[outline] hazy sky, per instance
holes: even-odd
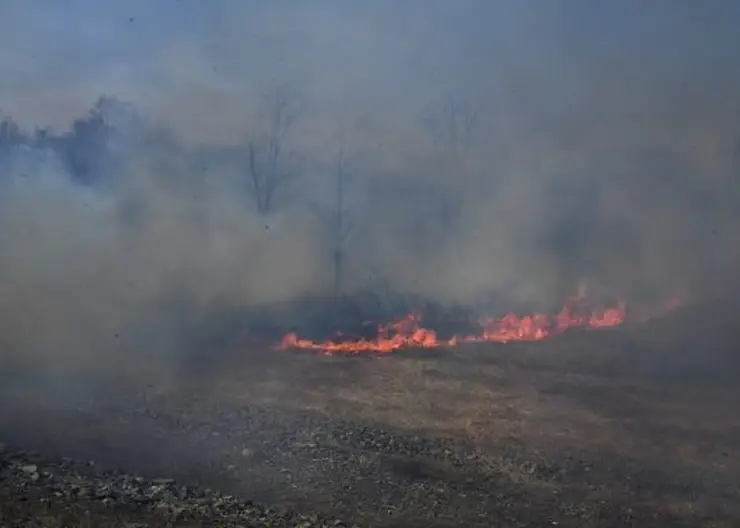
[[[0,5],[0,108],[26,123],[65,123],[104,91],[139,104],[194,136],[229,138],[242,133],[256,93],[279,81],[298,85],[315,106],[336,113],[350,112],[412,117],[421,103],[445,90],[459,90],[521,120],[557,119],[572,112],[590,115],[589,121],[631,113],[644,120],[645,109],[669,119],[738,120],[740,104],[735,96],[740,85],[740,3],[730,0],[624,1],[607,3],[578,0],[557,2],[464,0],[459,2],[407,0],[401,2],[220,0],[109,1],[1,0]]]
[[[411,179],[411,193],[393,192],[399,202],[391,207],[382,190],[374,210],[385,207],[384,215],[370,214],[377,237],[371,253],[388,258],[380,266],[395,273],[405,269],[400,283],[416,281],[439,281],[447,273],[451,290],[469,280],[466,291],[475,292],[486,284],[546,275],[561,281],[548,253],[579,229],[583,234],[578,266],[599,268],[604,276],[628,267],[658,281],[669,268],[702,268],[706,265],[680,256],[720,251],[725,261],[734,255],[735,198],[740,199],[740,189],[731,176],[740,133],[740,3],[733,0],[700,2],[686,0],[597,2],[585,0],[543,1],[440,0],[368,1],[129,0],[120,2],[85,0],[0,0],[0,108],[27,126],[50,123],[62,128],[105,92],[131,102],[187,139],[244,143],[262,100],[257,96],[285,82],[299,92],[306,115],[292,140],[311,144],[312,155],[333,156],[336,130],[361,118],[371,125],[373,178]],[[462,219],[465,263],[430,265],[431,259],[448,253],[433,239],[426,255],[408,249],[419,237],[410,226],[423,215],[409,208],[427,206],[417,193],[433,176],[462,190],[466,203]],[[478,122],[474,148],[467,153],[466,166],[444,167],[428,154],[429,141],[419,120],[423,108],[446,92],[469,101]],[[630,251],[616,250],[620,244],[632,244]],[[706,238],[712,230],[726,238]],[[562,237],[551,230],[564,224]],[[488,187],[475,186],[484,178]]]

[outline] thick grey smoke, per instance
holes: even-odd
[[[50,125],[63,131],[104,93],[132,103],[149,121],[120,126],[114,144],[123,162],[98,169],[105,184],[88,188],[75,183],[56,156],[34,146],[5,164],[0,202],[0,333],[12,360],[57,357],[56,365],[136,354],[171,345],[185,323],[174,307],[186,305],[192,314],[224,306],[248,306],[332,291],[332,214],[338,158],[346,174],[345,290],[380,287],[420,294],[445,302],[472,303],[487,293],[502,293],[519,303],[555,303],[584,278],[600,293],[639,298],[668,293],[682,285],[701,282],[737,264],[738,174],[740,44],[735,27],[740,11],[735,3],[627,2],[596,8],[590,1],[546,6],[538,2],[337,2],[305,3],[172,1],[101,4],[82,0],[70,2],[4,2],[0,7],[0,76],[0,109],[27,128]],[[291,179],[266,215],[248,194],[249,144],[269,145],[275,94],[288,96],[292,114],[283,154]],[[175,136],[163,140],[153,122]]]
[[[176,333],[188,330],[178,326],[177,309],[206,310],[218,303],[233,306],[285,299],[311,291],[320,251],[313,244],[317,237],[311,219],[288,213],[290,229],[279,224],[285,219],[265,220],[249,213],[234,188],[217,182],[180,187],[187,174],[177,162],[136,150],[133,166],[124,170],[113,187],[95,191],[74,184],[52,159],[34,160],[33,173],[16,161],[0,192],[2,255],[0,266],[3,288],[0,309],[4,351],[17,360],[36,362],[41,357],[54,356],[56,368],[68,361],[74,367],[80,360],[108,362],[113,357],[139,359],[179,343]],[[36,158],[42,153],[30,150],[22,154]],[[109,357],[104,351],[116,351]]]

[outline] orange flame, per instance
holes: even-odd
[[[315,350],[327,355],[338,353],[354,353],[366,352],[385,353],[404,348],[436,348],[444,346],[455,346],[462,343],[487,342],[506,343],[516,341],[535,341],[561,334],[572,328],[599,329],[618,326],[625,322],[627,312],[625,303],[620,301],[614,306],[584,314],[579,314],[574,307],[585,296],[585,291],[582,287],[578,295],[570,299],[556,315],[536,314],[521,316],[510,313],[500,318],[487,317],[479,321],[482,330],[479,334],[454,336],[448,339],[439,339],[435,331],[421,326],[421,316],[417,313],[410,314],[396,322],[379,326],[377,336],[370,339],[361,339],[346,341],[317,341],[301,338],[295,333],[286,334],[277,348],[281,349],[300,349]]]

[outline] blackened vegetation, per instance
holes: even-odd
[[[435,331],[440,339],[448,339],[456,335],[472,335],[481,332],[480,319],[486,317],[500,317],[512,313],[523,316],[539,313],[553,316],[563,308],[563,303],[553,303],[548,306],[517,303],[495,294],[481,296],[477,303],[461,304],[443,303],[417,295],[367,290],[350,294],[319,297],[315,296],[299,298],[287,302],[268,304],[246,310],[242,309],[228,318],[235,324],[234,329],[239,333],[263,340],[278,340],[288,332],[295,332],[308,339],[344,341],[377,337],[379,327],[402,319],[410,314],[418,314],[421,319],[421,326]],[[587,300],[564,300],[575,314],[585,315],[607,307],[615,307],[620,299],[604,297],[598,302]]]
[[[315,340],[334,339],[339,340],[366,339],[377,337],[380,326],[397,321],[412,313],[421,314],[423,326],[436,330],[442,339],[458,334],[467,334],[480,329],[477,320],[481,313],[479,307],[447,305],[417,296],[367,291],[348,295],[321,297],[308,297],[288,302],[261,306],[243,313],[242,330],[253,337],[269,340],[279,339],[288,332],[293,331],[304,337]]]
[[[71,396],[60,379],[56,386],[4,385],[0,427],[7,443],[98,463],[92,466],[13,451],[4,461],[0,491],[10,501],[1,506],[0,515],[44,518],[62,515],[67,523],[86,518],[82,503],[101,527],[112,518],[144,523],[170,520],[243,523],[249,526],[326,526],[335,516],[362,526],[592,526],[734,526],[739,518],[737,419],[738,334],[733,321],[738,301],[725,298],[690,307],[642,325],[600,332],[576,332],[540,343],[474,344],[445,355],[399,353],[382,362],[283,354],[253,345],[236,347],[230,362],[169,387],[148,382],[144,372],[135,380],[100,380],[96,390]],[[239,496],[294,513],[280,512],[238,499]],[[65,381],[78,387],[81,379]]]
[[[242,522],[249,526],[344,526],[334,516],[365,526],[575,526],[731,526],[738,518],[738,488],[730,465],[737,448],[726,424],[715,423],[713,433],[687,421],[668,427],[650,413],[655,404],[690,404],[662,385],[621,374],[590,372],[600,358],[582,359],[579,383],[559,381],[570,374],[547,356],[583,348],[573,343],[529,345],[498,364],[504,374],[496,380],[476,353],[455,363],[440,363],[434,358],[364,363],[341,361],[328,363],[312,357],[248,356],[241,367],[172,391],[112,384],[93,401],[67,402],[62,410],[52,398],[8,397],[0,421],[7,439],[40,449],[98,462],[92,465],[14,452],[5,455],[0,492],[14,500],[2,505],[4,515],[51,516],[62,514],[69,524],[84,517],[83,504],[99,522],[115,517],[133,522]],[[486,427],[492,438],[471,436],[469,431],[454,435],[417,431],[354,414],[342,400],[320,411],[296,409],[291,402],[321,388],[328,394],[368,383],[378,392],[366,404],[379,408],[407,395],[389,394],[382,371],[398,378],[410,394],[420,390],[431,405],[450,404],[432,388],[419,387],[412,375],[419,363],[447,374],[435,382],[425,375],[422,383],[436,383],[437,391],[458,380],[464,382],[459,411],[469,413],[476,405],[490,405]],[[516,393],[535,390],[539,404],[561,406],[563,411],[535,418],[545,430],[496,435],[495,431],[528,420],[534,404],[519,408]],[[589,424],[580,422],[584,409],[615,423],[616,446],[589,436]],[[263,403],[255,391],[246,399],[240,394],[263,379],[280,384],[281,402]],[[695,393],[691,404],[696,412],[728,410],[715,397],[714,389]],[[477,401],[481,383],[504,389],[510,399],[495,403]],[[718,466],[711,467],[677,457],[674,449],[698,448]],[[569,441],[552,434],[551,426],[585,434]],[[477,351],[495,360],[505,348],[487,346]],[[245,497],[282,509],[283,513],[236,498]],[[362,370],[380,364],[373,378],[364,380]],[[604,343],[590,335],[589,350],[602,349]],[[217,392],[208,388],[214,378],[225,384]],[[646,438],[657,447],[643,453]],[[625,392],[619,385],[630,379],[633,385]],[[534,368],[540,361],[551,366],[542,370]],[[626,436],[639,446],[619,442]]]

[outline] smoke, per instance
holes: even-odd
[[[215,304],[234,306],[284,299],[310,291],[318,256],[311,219],[286,212],[290,229],[282,229],[281,221],[265,220],[249,213],[234,188],[222,183],[187,184],[180,189],[176,161],[168,165],[161,155],[136,151],[133,164],[108,188],[93,190],[75,183],[51,161],[42,161],[31,175],[13,169],[0,194],[0,235],[2,239],[0,321],[4,355],[43,369],[45,358],[53,362],[53,368],[95,363],[104,368],[111,359],[140,359],[176,344],[177,333],[188,329],[178,327],[177,310],[207,310]],[[39,156],[38,152],[26,151],[26,155]]]
[[[176,348],[186,327],[220,306],[245,307],[331,292],[336,159],[339,151],[347,152],[344,291],[383,288],[427,296],[446,303],[473,304],[489,293],[502,294],[516,303],[556,304],[584,278],[595,293],[635,299],[657,297],[732,269],[737,262],[739,118],[736,33],[727,12],[738,10],[733,3],[625,3],[597,10],[587,1],[556,7],[533,3],[444,2],[283,4],[227,1],[216,5],[185,0],[154,5],[137,1],[103,7],[85,0],[67,4],[7,2],[0,9],[0,75],[13,81],[0,87],[0,108],[27,128],[50,125],[63,131],[103,93],[129,101],[149,118],[148,124],[119,125],[114,145],[122,164],[97,168],[99,185],[78,184],[58,155],[35,145],[25,152],[34,165],[5,164],[0,201],[0,326],[4,360],[57,367],[108,362]],[[258,214],[248,193],[247,143],[270,135],[269,95],[287,85],[300,107],[285,143],[292,178],[270,215]],[[156,129],[173,132],[167,142],[151,131]]]

